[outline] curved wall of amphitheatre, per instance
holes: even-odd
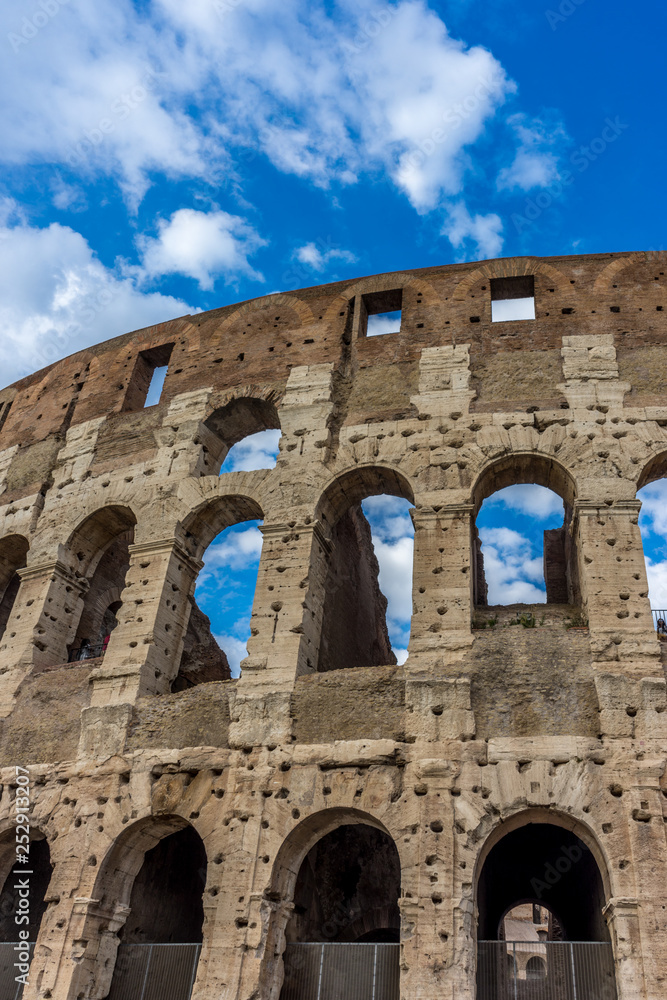
[[[141,862],[167,836],[192,827],[202,840],[207,859],[202,948],[192,997],[279,998],[298,868],[317,840],[348,824],[366,824],[392,837],[400,859],[401,998],[475,997],[478,885],[484,860],[503,832],[539,823],[575,834],[592,852],[605,890],[601,926],[613,946],[619,1000],[659,1000],[667,977],[667,703],[661,647],[653,628],[638,518],[637,489],[667,473],[667,290],[664,255],[633,253],[550,258],[514,258],[380,275],[260,298],[136,331],[68,357],[0,392],[0,882],[12,868],[15,765],[30,768],[35,839],[48,841],[52,872],[25,1000],[107,997]],[[515,610],[500,610],[496,629],[473,629],[488,614],[474,518],[484,497],[513,482],[547,485],[565,500],[566,527],[548,543],[550,600],[541,628],[501,628]],[[204,550],[223,527],[260,518],[264,538],[243,677],[231,680],[192,597]],[[407,663],[393,663],[367,525],[357,512],[361,499],[382,492],[414,503],[415,542],[411,636]],[[275,469],[218,474],[228,448],[248,434],[273,426],[283,432]],[[515,296],[533,287],[536,319],[491,322],[492,299]],[[66,662],[84,638],[99,632],[110,613],[117,622],[103,656]],[[401,307],[401,332],[368,338],[367,315]],[[169,364],[159,405],[143,407],[152,370]]]

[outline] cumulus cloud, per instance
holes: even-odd
[[[667,480],[663,479],[650,484],[638,492],[637,496],[642,501],[639,523],[644,534],[655,534],[667,542]]]
[[[177,273],[196,279],[201,288],[211,290],[214,286],[216,276],[223,276],[228,283],[241,275],[260,281],[264,280],[262,275],[251,267],[248,258],[266,243],[245,220],[222,211],[203,212],[191,209],[180,209],[173,213],[168,221],[160,220],[158,224],[159,234],[156,238],[140,237],[138,241],[142,254],[143,270],[148,277]]]
[[[142,290],[142,274],[126,272],[120,265],[111,269],[103,265],[82,235],[70,228],[55,223],[45,228],[33,227],[24,220],[19,206],[6,201],[0,209],[0,319],[3,335],[0,345],[0,368],[3,384],[8,384],[69,354],[127,331],[165,321],[194,311],[187,303],[171,296]]]
[[[498,215],[494,213],[472,215],[463,202],[458,202],[449,208],[442,231],[447,237],[454,247],[465,252],[468,245],[472,244],[478,257],[483,258],[493,258],[500,254],[503,243],[502,232],[503,228],[502,221]]]
[[[240,676],[241,672],[240,663],[247,655],[247,640],[240,639],[233,633],[231,634],[215,634],[214,637],[220,648],[225,652],[229,664],[232,677],[236,678]],[[237,624],[239,630],[244,628],[248,624],[245,620]]]
[[[540,119],[529,119],[526,115],[518,113],[510,117],[509,122],[513,127],[519,143],[512,163],[500,171],[497,180],[498,189],[517,189],[525,191],[540,187],[547,187],[559,180],[558,151],[568,138],[559,122],[546,122]]]
[[[547,520],[558,514],[563,514],[563,501],[559,496],[549,489],[533,484],[512,485],[500,490],[484,501],[485,506],[490,507],[498,505],[527,515],[536,520]]]
[[[279,450],[280,430],[266,430],[248,436],[233,446],[227,454],[221,469],[221,473],[236,471],[249,471],[274,468]]]
[[[202,585],[206,583],[213,573],[223,570],[242,571],[256,568],[259,562],[262,545],[262,535],[257,526],[253,525],[249,527],[228,529],[223,532],[212,543],[206,551],[204,559],[205,566],[200,573],[198,585]]]
[[[530,541],[520,533],[512,529],[501,527],[497,528],[484,528],[480,530],[486,580],[488,585],[488,604],[539,603],[547,602],[543,581],[542,559],[533,557]]]
[[[188,0],[157,0],[147,7],[127,0],[99,0],[93,6],[69,2],[39,30],[26,33],[16,4],[0,6],[0,32],[12,49],[0,63],[0,87],[13,98],[0,108],[0,128],[13,139],[0,155],[9,164],[50,163],[79,177],[111,176],[121,184],[129,204],[135,208],[156,176],[237,183],[247,162],[260,153],[281,170],[321,186],[354,184],[362,175],[387,175],[418,212],[431,211],[462,195],[474,147],[516,87],[492,52],[451,37],[443,20],[421,0],[404,0],[388,5],[375,0],[319,0],[277,4],[264,0]],[[553,175],[546,127],[521,117],[510,120],[520,143],[514,161],[501,175],[501,187],[547,184]],[[472,238],[484,253],[498,253],[501,230],[496,216],[462,215],[455,205],[450,226],[454,241]],[[184,274],[178,246],[160,247],[162,254]],[[206,286],[211,274],[205,263],[193,265],[194,276]],[[225,260],[230,251],[222,246],[220,232],[206,230]],[[53,197],[62,206],[69,196],[62,188]],[[316,270],[323,265],[311,251]]]
[[[370,337],[399,332],[401,324],[401,316],[400,311],[390,313],[373,315],[368,317],[367,330],[367,336]]]
[[[337,248],[329,248],[324,245],[319,246],[314,242],[310,242],[294,250],[295,259],[317,272],[323,271],[332,261],[339,260],[345,263],[354,263],[357,259],[355,255],[349,251]]]

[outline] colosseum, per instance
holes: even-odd
[[[667,709],[664,646],[653,628],[636,491],[667,474],[667,292],[663,254],[633,253],[493,260],[385,274],[267,296],[135,331],[64,359],[0,392],[0,767],[1,1000],[500,1000],[662,1000],[667,994]],[[539,624],[517,607],[488,608],[476,517],[484,499],[510,484],[539,484],[563,498],[565,523],[545,538],[546,597]],[[252,519],[262,521],[263,544],[242,675],[235,680],[193,595],[206,548],[223,529]],[[389,644],[376,560],[360,501],[382,493],[408,500],[414,525],[413,605],[408,661],[399,666]],[[244,437],[265,429],[281,429],[275,468],[219,473],[227,451]],[[368,337],[369,317],[400,311],[398,332]],[[144,405],[153,371],[169,366],[158,404]],[[503,306],[517,299],[530,304],[527,318],[504,319]]]

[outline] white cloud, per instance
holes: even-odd
[[[157,0],[147,7],[127,0],[99,0],[93,5],[71,1],[29,40],[17,43],[0,63],[0,87],[13,98],[0,108],[0,129],[13,137],[2,156],[10,164],[48,163],[68,167],[81,177],[112,176],[120,183],[131,206],[136,207],[155,176],[196,179],[214,184],[238,183],[242,163],[259,151],[281,170],[321,186],[354,184],[362,174],[385,173],[419,213],[433,210],[462,195],[474,145],[516,87],[492,52],[451,37],[443,20],[421,0],[401,0],[390,5],[374,0],[310,0],[275,5],[267,0],[188,0]],[[511,123],[521,143],[514,162],[501,177],[505,186],[545,184],[553,174],[549,152],[543,152],[547,129],[516,116]],[[444,231],[457,245],[471,237],[486,256],[500,252],[500,226],[497,216],[463,215],[454,202],[451,221]],[[192,273],[206,286],[211,274],[205,259],[186,272],[177,246],[160,249],[180,273]],[[0,35],[21,34],[21,14],[12,3],[0,6]],[[229,253],[217,243],[219,255],[226,261]]]
[[[144,271],[149,276],[177,273],[196,279],[202,289],[213,289],[216,275],[222,275],[227,282],[242,274],[255,280],[263,281],[263,276],[251,267],[247,258],[267,243],[245,220],[222,211],[203,212],[187,208],[174,211],[169,221],[158,221],[159,234],[157,238],[140,237],[138,243],[142,253]]]
[[[232,634],[216,634],[214,637],[219,646],[225,653],[230,666],[231,676],[234,678],[241,676],[240,663],[247,655],[247,640],[243,641]]]
[[[250,471],[275,467],[281,434],[280,430],[265,430],[248,436],[237,443],[228,452],[221,469],[221,473],[236,471]]]
[[[545,603],[546,597],[543,580],[543,567],[541,559],[533,557],[529,539],[512,529],[501,527],[499,528],[481,528],[480,535],[484,560],[484,568],[488,589],[488,601],[490,605],[499,604],[505,605],[515,603]]]
[[[140,274],[129,274],[119,267],[107,268],[98,259],[84,237],[70,228],[55,223],[45,228],[32,227],[22,220],[20,207],[6,201],[0,211],[5,223],[0,226],[0,322],[3,332],[0,348],[0,368],[4,384],[8,384],[67,355],[125,332],[168,320],[194,311],[186,302],[170,296],[142,291]]]
[[[258,565],[262,546],[262,534],[256,526],[252,526],[245,529],[233,531],[228,529],[212,542],[205,554],[204,560],[205,566],[200,572],[197,586],[203,586],[217,571],[225,569],[234,571],[254,569]]]
[[[379,566],[379,586],[387,601],[387,624],[394,651],[399,663],[403,663],[408,651],[402,648],[408,642],[412,609],[412,590],[414,531],[409,512],[411,505],[405,500],[387,494],[365,498],[362,507],[371,527],[373,545]]]
[[[494,213],[483,215],[477,214],[472,216],[463,202],[459,202],[450,207],[442,230],[454,247],[458,249],[463,247],[471,240],[478,258],[492,258],[499,255],[503,244],[502,231],[503,227],[500,217]]]
[[[529,120],[524,114],[515,114],[509,120],[520,142],[511,165],[502,169],[498,176],[497,183],[498,189],[518,189],[526,191],[539,187],[547,187],[559,180],[558,151],[554,152],[552,146],[560,147],[567,138],[566,134],[560,123],[550,123],[537,119]]]
[[[546,520],[558,515],[563,515],[563,500],[556,494],[547,488],[532,484],[522,484],[510,486],[498,491],[484,501],[485,507],[490,507],[498,504],[525,514],[536,520]]]
[[[667,609],[667,561],[660,561],[654,562],[648,556],[646,559],[646,568],[649,586],[649,596],[651,608],[663,610]]]
[[[644,532],[648,531],[661,536],[667,541],[667,479],[662,479],[650,484],[639,491],[637,495],[642,503],[640,515],[640,526]]]
[[[382,314],[368,316],[367,331],[366,335],[370,337],[394,333],[400,331],[401,322],[401,318],[400,313]]]
[[[336,248],[328,248],[323,245],[318,247],[315,242],[310,242],[294,250],[294,255],[295,259],[311,268],[313,270],[319,272],[323,271],[333,260],[340,260],[346,263],[354,263],[357,259],[355,255],[349,251]]]

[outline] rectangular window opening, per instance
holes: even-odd
[[[123,410],[128,411],[133,411],[152,406],[159,403],[168,369],[169,361],[174,345],[171,343],[140,352],[137,358],[125,399]]]
[[[363,337],[371,337],[400,332],[402,315],[402,289],[390,290],[362,295],[358,300],[359,315],[358,336]]]
[[[492,322],[499,322],[523,320],[535,320],[534,276],[529,276],[499,278],[491,279],[491,302]]]

